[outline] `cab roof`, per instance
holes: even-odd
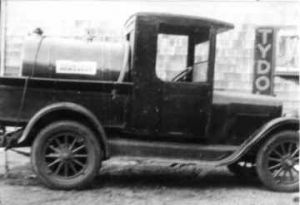
[[[165,24],[177,26],[198,27],[208,27],[212,26],[216,28],[218,33],[226,31],[234,28],[234,25],[226,22],[213,19],[195,16],[184,15],[178,14],[158,13],[152,12],[140,12],[133,15],[126,21],[125,26],[129,25],[132,21],[142,19],[147,21],[151,21],[155,22],[159,24]]]

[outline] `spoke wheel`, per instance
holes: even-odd
[[[261,148],[258,154],[257,159],[257,171],[260,178],[263,183],[269,188],[276,191],[287,191],[285,192],[298,191],[299,187],[299,136],[297,132],[291,131],[283,131],[271,137]]]
[[[79,189],[86,186],[92,180],[99,170],[101,163],[101,153],[96,139],[92,131],[85,126],[79,123],[71,121],[60,121],[49,125],[40,132],[34,142],[32,149],[32,163],[34,170],[37,174],[37,175],[46,186],[57,189]]]
[[[82,173],[87,167],[88,157],[87,143],[83,138],[79,136],[75,133],[69,132],[59,133],[51,137],[44,148],[44,160],[47,165],[49,172],[50,173],[58,177],[63,177],[67,178],[76,176]]]

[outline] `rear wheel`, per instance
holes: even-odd
[[[98,172],[101,165],[101,153],[99,144],[93,132],[89,128],[82,124],[74,121],[61,121],[53,123],[41,130],[34,142],[32,148],[32,154],[31,159],[33,168],[40,180],[48,187],[56,189],[80,189],[88,185]]]
[[[257,171],[260,179],[264,185],[273,190],[277,191],[281,191],[290,192],[299,190],[299,134],[295,131],[283,131],[278,133],[273,136],[267,141],[263,145],[260,149],[257,156]]]

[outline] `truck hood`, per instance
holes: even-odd
[[[249,105],[249,104],[253,105],[272,106],[282,106],[282,102],[274,97],[273,96],[269,96],[252,94],[244,93],[240,93],[225,91],[214,91],[213,98],[213,104],[245,104]]]

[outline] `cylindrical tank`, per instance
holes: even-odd
[[[123,43],[90,42],[82,40],[67,39],[61,38],[53,38],[41,36],[32,36],[25,40],[22,55],[21,75],[26,76],[39,77],[56,78],[79,79],[101,80],[108,81],[116,81],[122,68],[124,53],[127,46]]]

